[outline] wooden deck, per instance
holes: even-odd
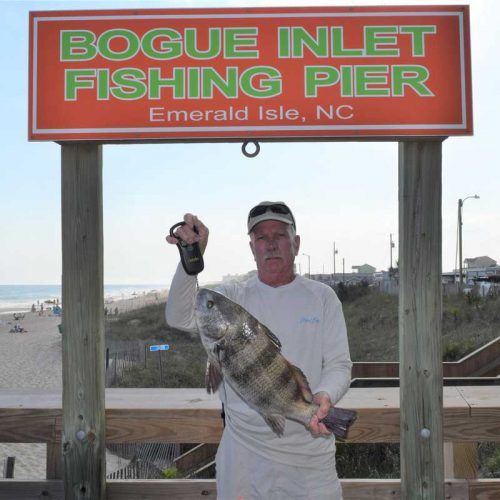
[[[222,431],[218,396],[210,396],[202,389],[106,389],[106,438],[108,442],[198,442],[217,443],[220,439]],[[63,482],[56,478],[60,459],[54,451],[60,449],[62,414],[61,393],[41,390],[1,389],[0,394],[0,442],[17,443],[44,443],[48,444],[47,481],[0,480],[0,500],[25,499],[63,499]],[[455,443],[500,442],[500,386],[495,386],[444,387],[444,441]],[[352,427],[347,443],[383,443],[399,441],[399,388],[355,388],[350,390],[338,405],[358,411],[358,419]],[[214,481],[198,480],[135,481],[107,481],[107,499],[185,499],[205,497],[216,498]],[[343,480],[344,499],[400,498],[399,480]],[[500,498],[500,481],[453,478],[446,482],[447,499],[487,499]]]

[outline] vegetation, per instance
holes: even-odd
[[[350,349],[353,361],[398,361],[399,357],[398,336],[398,296],[382,293],[363,284],[348,288],[348,294],[344,295],[340,287],[338,291],[343,305],[349,337]],[[442,331],[443,335],[443,361],[455,361],[500,336],[500,295],[482,298],[469,295],[444,295],[443,300]]]
[[[170,328],[165,322],[164,311],[164,305],[152,305],[141,309],[130,311],[109,319],[106,325],[106,344],[113,353],[113,346],[119,346],[117,350],[122,352],[127,348],[123,341],[131,342],[128,349],[139,351],[140,362],[132,364],[118,376],[112,386],[119,387],[203,387],[206,362],[206,355],[197,334],[193,334]],[[169,351],[149,352],[149,345],[169,344]]]
[[[166,479],[174,479],[178,478],[178,472],[176,467],[169,467],[162,470],[162,477]]]

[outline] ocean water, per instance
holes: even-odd
[[[0,311],[18,311],[29,310],[33,304],[37,305],[49,300],[54,301],[58,299],[60,304],[62,298],[61,285],[0,285]],[[104,284],[104,295],[105,299],[125,299],[135,295],[139,295],[153,291],[159,291],[165,289],[166,285],[140,284]]]

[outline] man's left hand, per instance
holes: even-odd
[[[311,419],[309,423],[309,427],[312,433],[316,435],[330,435],[331,433],[324,424],[319,421],[324,418],[328,415],[332,405],[330,397],[327,392],[319,392],[313,395],[313,402],[319,405],[318,411],[316,413]]]

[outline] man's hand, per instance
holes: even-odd
[[[311,419],[309,423],[309,427],[312,433],[316,435],[330,435],[331,433],[324,424],[319,421],[327,416],[332,405],[330,397],[327,392],[319,392],[313,395],[313,402],[319,405],[318,411],[316,413]]]
[[[208,228],[199,220],[197,216],[189,213],[184,215],[184,221],[186,224],[177,228],[174,234],[189,244],[192,244],[198,241],[201,252],[203,255],[207,245],[209,232]],[[166,241],[171,244],[177,244],[177,239],[168,235],[166,237]],[[193,231],[196,227],[197,232]]]

